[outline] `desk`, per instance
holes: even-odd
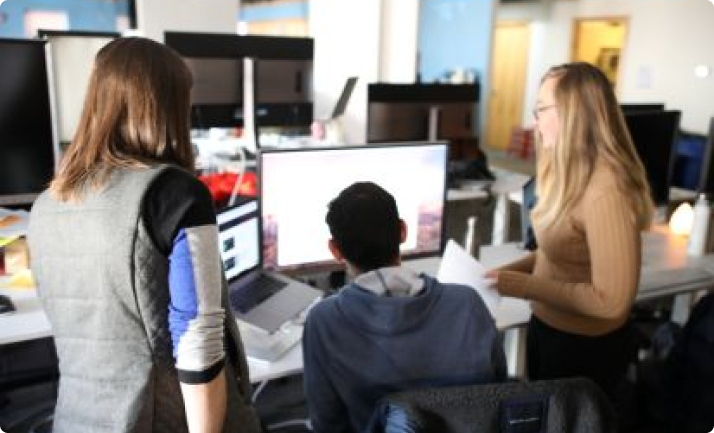
[[[686,256],[686,238],[670,234],[666,229],[659,227],[654,231],[643,234],[643,278],[656,272],[695,269],[706,271],[710,277],[701,279],[701,275],[688,281],[685,279],[674,285],[663,287],[654,285],[648,286],[641,285],[637,295],[637,301],[680,295],[687,296],[696,291],[711,289],[714,285],[714,254],[695,258]],[[0,290],[1,293],[10,295],[17,306],[17,311],[11,315],[0,317],[0,344],[5,344],[50,336],[51,329],[34,290]],[[509,361],[509,373],[518,375],[523,369],[523,326],[530,318],[530,307],[526,301],[512,298],[503,298],[495,319],[499,329],[506,331],[506,354]],[[250,375],[251,382],[260,382],[301,372],[302,368],[302,346],[298,344],[292,348],[278,361],[267,363],[249,359]],[[509,262],[527,253],[513,244],[481,247],[481,261],[487,268],[495,267]],[[438,266],[438,259],[432,258],[413,261],[404,264],[425,273],[434,274]]]
[[[472,181],[466,182],[459,188],[451,188],[447,191],[446,218],[444,225],[444,232],[446,237],[456,239],[460,241],[475,244],[503,244],[510,241],[520,240],[521,234],[516,228],[520,222],[520,218],[516,218],[512,222],[513,207],[511,202],[522,204],[522,187],[530,177],[500,170],[493,170],[497,177],[496,181]],[[474,223],[473,230],[469,232],[469,222],[473,217]]]
[[[50,324],[42,308],[41,303],[34,289],[20,289],[16,290],[0,289],[0,294],[11,296],[12,301],[15,305],[16,311],[10,314],[0,316],[0,345],[14,343],[52,336]]]
[[[709,274],[694,274],[686,275],[677,284],[663,287],[656,282],[643,281],[638,290],[636,301],[641,302],[658,298],[672,297],[678,295],[689,297],[694,292],[714,288],[714,254],[694,258],[686,255],[686,238],[669,233],[665,227],[656,227],[654,231],[643,234],[643,256],[642,279],[647,280],[646,276],[656,276],[659,272],[696,269],[705,271]],[[495,316],[496,324],[499,330],[504,331],[504,347],[508,363],[508,371],[511,376],[523,377],[525,369],[525,327],[530,318],[531,312],[529,303],[521,299],[503,297]],[[269,364],[256,362],[250,359],[251,382],[259,382],[302,372],[302,347],[298,344],[292,348],[279,360]],[[518,259],[528,253],[515,244],[510,243],[501,245],[483,246],[480,251],[480,262],[488,268],[494,268]],[[419,272],[435,275],[439,265],[438,257],[407,261],[404,264]],[[690,299],[679,299],[680,308],[686,308]],[[677,310],[672,315],[678,315]]]

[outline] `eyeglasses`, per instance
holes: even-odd
[[[539,116],[545,111],[552,108],[556,107],[556,104],[552,104],[548,105],[535,108],[532,112],[533,116],[536,121],[539,120]]]

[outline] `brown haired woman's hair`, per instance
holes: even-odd
[[[100,50],[96,57],[77,131],[62,160],[58,173],[50,186],[51,192],[60,200],[80,200],[84,192],[103,188],[114,168],[143,168],[159,163],[174,164],[193,171],[194,166],[189,127],[191,74],[184,62],[172,49],[146,38],[121,38],[111,42]]]
[[[554,225],[576,205],[589,181],[597,162],[605,163],[616,175],[619,188],[630,197],[633,208],[633,222],[642,229],[650,226],[653,210],[649,187],[644,168],[635,149],[611,84],[601,70],[587,63],[577,62],[553,67],[544,76],[542,82],[551,79],[556,80],[554,90],[555,107],[560,121],[559,133],[553,146],[549,148],[542,145],[540,135],[535,134],[538,145],[537,180],[538,202],[532,213],[545,225]]]

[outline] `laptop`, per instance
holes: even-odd
[[[260,214],[257,200],[250,199],[235,206],[220,211],[217,215],[220,253],[227,281],[231,308],[237,318],[270,333],[276,332],[284,324],[299,314],[321,296],[322,292],[292,278],[263,269]]]
[[[359,77],[350,77],[346,81],[341,94],[337,102],[329,119],[328,120],[336,119],[342,116],[345,112],[353,91],[355,87]]]

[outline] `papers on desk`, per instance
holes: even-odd
[[[244,347],[247,356],[255,362],[269,364],[275,361],[296,344],[300,342],[302,336],[303,326],[292,322],[286,322],[279,330],[272,334],[238,319],[237,321]]]
[[[437,275],[437,279],[443,283],[449,283],[466,285],[475,289],[482,299],[494,318],[500,302],[500,294],[494,289],[489,287],[492,283],[485,276],[486,268],[461,247],[454,240],[449,240],[445,249]]]
[[[525,184],[531,177],[517,173],[511,172],[498,171],[496,174],[496,178],[491,187],[491,191],[495,194],[506,194],[516,192],[520,192]]]

